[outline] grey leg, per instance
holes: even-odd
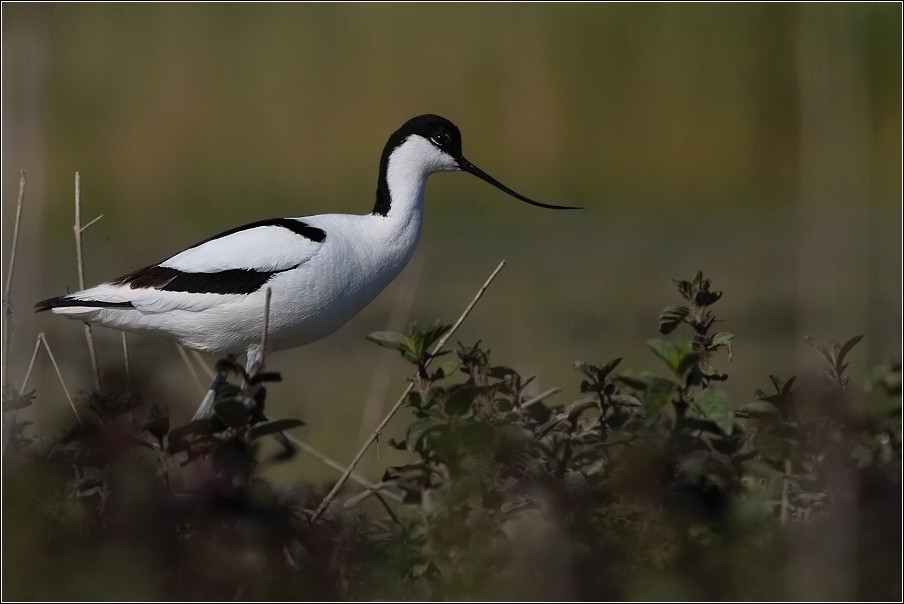
[[[220,372],[215,376],[214,380],[194,415],[192,421],[202,419],[210,415],[215,400],[216,392],[220,385],[224,382],[226,378],[225,374]],[[234,361],[236,355],[228,354],[227,359]]]

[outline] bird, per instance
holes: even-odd
[[[264,356],[261,347],[266,290],[272,295],[267,332],[267,353],[307,345],[336,331],[374,299],[395,278],[412,258],[422,230],[425,188],[429,175],[441,172],[462,171],[474,175],[520,201],[546,209],[581,209],[536,202],[508,188],[463,157],[460,131],[449,119],[427,113],[408,120],[390,136],[381,154],[375,203],[369,215],[327,214],[294,218],[271,218],[239,226],[203,240],[158,263],[90,288],[37,302],[36,312],[50,311],[71,319],[134,333],[165,336],[190,349],[216,354],[246,355],[248,370]]]

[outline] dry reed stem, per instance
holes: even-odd
[[[191,350],[189,351],[197,363],[208,378],[211,382],[216,376],[216,372],[208,366],[201,354],[195,350]]]
[[[83,228],[81,224],[81,197],[80,174],[76,170],[75,177],[75,222],[73,227],[75,238],[78,270],[79,286],[80,291],[85,289],[84,268],[82,246],[82,232],[87,226]],[[90,324],[86,322],[84,326],[85,335],[89,351],[90,358],[94,375],[95,389],[99,391],[101,388],[101,378],[92,331]],[[97,221],[100,217],[90,222],[88,226]]]
[[[390,420],[402,405],[415,385],[413,380],[386,416],[366,441],[334,487],[318,507],[311,519],[311,524],[316,523],[344,485],[354,469],[369,447],[380,435]],[[492,273],[453,326],[441,339],[430,354],[426,366],[457,330],[466,318],[505,264],[504,259]]]
[[[11,340],[10,330],[12,313],[12,308],[9,301],[10,292],[16,257],[18,239],[21,221],[21,216],[27,182],[25,171],[20,168],[19,190],[18,194],[16,215],[14,227],[10,260],[2,298],[3,310],[3,321],[2,330],[3,334],[2,355],[2,368],[3,384],[6,385],[9,381],[7,370]]]
[[[66,396],[75,415],[81,425],[82,421],[78,413],[73,400],[65,383],[60,370],[44,333],[40,332],[37,337],[35,348],[24,380],[21,387],[22,391],[25,391],[27,385],[31,375],[38,351],[40,345],[42,344],[47,352]]]
[[[344,506],[349,509],[359,504],[365,499],[373,494],[391,486],[391,483],[381,482],[376,484],[364,491],[347,499],[344,503]],[[402,497],[390,492],[384,492],[383,494],[394,499],[398,497],[396,500],[400,502],[402,501]]]
[[[321,461],[328,466],[340,472],[344,471],[346,467],[311,445],[289,434],[284,433],[285,437],[300,449]],[[365,478],[354,472],[350,478],[363,487],[369,492],[382,489],[382,486],[372,484]],[[215,372],[209,368],[199,352],[191,350],[196,360],[205,372],[209,373],[211,380],[216,376]],[[387,492],[386,495],[395,500],[401,501],[401,496],[391,492]]]
[[[36,359],[39,350],[41,345],[41,338],[39,335],[36,339],[35,346],[28,366],[27,371],[22,383],[21,388],[23,392],[24,392],[29,381]]]
[[[531,405],[541,401],[563,390],[561,386],[555,386],[540,394],[526,401],[521,404],[521,408],[523,409]]]
[[[287,439],[300,449],[323,462],[326,465],[340,472],[344,472],[346,468],[341,464],[307,443],[289,434],[284,433]],[[351,480],[357,483],[365,489],[368,494],[385,488],[384,483],[376,484],[372,483],[362,476],[353,472],[350,476]],[[386,492],[385,495],[396,501],[401,502],[402,496],[392,492]]]
[[[184,347],[176,342],[176,347],[183,361],[195,382],[203,394],[207,393],[209,389],[204,385],[190,359]]]

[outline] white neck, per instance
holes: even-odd
[[[441,151],[421,136],[411,135],[400,145],[393,150],[389,157],[385,176],[390,199],[390,206],[386,217],[394,221],[398,220],[407,221],[416,220],[420,222],[423,211],[423,200],[425,187],[428,176],[436,172],[454,170],[458,169],[453,159]]]

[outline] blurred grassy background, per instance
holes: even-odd
[[[35,301],[78,286],[72,237],[73,174],[81,171],[84,221],[104,215],[85,235],[87,282],[94,284],[156,261],[226,228],[261,218],[332,212],[366,213],[372,207],[379,154],[388,135],[407,118],[427,111],[444,115],[461,127],[466,157],[515,189],[539,200],[586,205],[581,213],[553,213],[521,205],[470,176],[440,175],[429,181],[425,227],[416,262],[374,303],[336,334],[318,343],[267,359],[287,380],[271,390],[272,415],[300,417],[309,423],[298,435],[345,463],[357,448],[365,398],[395,400],[409,369],[362,338],[386,326],[408,287],[413,288],[410,318],[454,320],[499,260],[510,262],[455,339],[468,343],[480,338],[492,348],[496,361],[539,376],[537,391],[559,384],[567,388],[556,400],[571,400],[579,382],[570,362],[626,356],[625,366],[655,366],[643,342],[656,334],[658,311],[674,301],[672,278],[687,278],[700,268],[727,294],[719,306],[725,329],[738,334],[728,390],[740,405],[774,373],[809,358],[799,347],[802,335],[841,339],[864,331],[869,360],[901,352],[901,5],[792,5],[43,5],[3,4],[3,254],[6,267],[20,166],[28,172],[29,185],[13,293],[12,381],[21,380],[37,331],[46,331],[72,391],[91,386],[90,371],[80,325],[30,311]],[[177,417],[188,418],[200,395],[171,343],[134,335],[131,352],[144,397],[168,401]],[[58,384],[42,356],[34,420],[52,426],[71,421]],[[97,329],[107,383],[123,379],[118,333]],[[313,479],[331,479],[334,472],[306,456],[281,472]],[[375,477],[395,458],[384,448],[368,469]]]

